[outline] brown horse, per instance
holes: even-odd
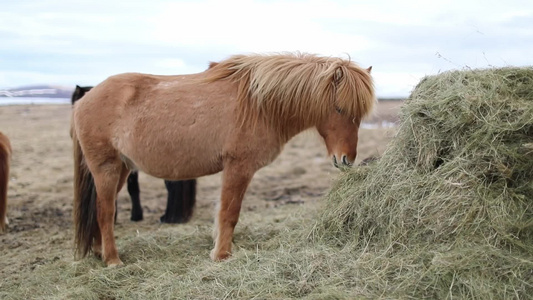
[[[0,132],[0,232],[4,231],[7,223],[8,223],[6,215],[7,215],[7,197],[9,177],[10,162],[10,158],[12,150],[8,137]]]
[[[161,76],[131,73],[112,76],[92,89],[74,108],[72,122],[73,132],[75,175],[75,217],[77,253],[84,257],[91,250],[110,266],[122,264],[117,251],[113,230],[114,223],[115,199],[131,169],[139,169],[153,176],[171,180],[190,179],[223,171],[221,194],[214,232],[215,245],[210,255],[213,260],[223,260],[231,254],[233,232],[238,220],[244,194],[255,172],[270,163],[278,156],[284,144],[301,131],[315,127],[324,139],[335,166],[351,166],[355,159],[360,121],[371,111],[376,100],[370,70],[361,68],[349,60],[305,54],[288,54],[267,55],[236,55],[218,63],[212,63],[208,70],[197,74],[170,76]]]

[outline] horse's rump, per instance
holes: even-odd
[[[6,225],[7,203],[7,194],[9,178],[10,160],[12,150],[9,139],[5,135],[0,132],[0,231],[4,230]]]

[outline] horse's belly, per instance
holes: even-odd
[[[219,136],[213,136],[205,133],[201,135],[179,134],[169,132],[161,134],[161,132],[149,134],[137,134],[125,135],[120,139],[117,147],[124,158],[126,164],[130,164],[135,168],[155,177],[171,180],[177,180],[190,179],[213,174],[221,171],[223,167],[222,158],[222,142]]]
[[[178,160],[174,161],[169,160],[163,164],[159,162],[151,163],[153,162],[141,162],[141,164],[136,165],[138,169],[152,176],[169,180],[181,180],[192,179],[217,173],[222,171],[222,163],[199,164],[197,163],[184,163]]]
[[[176,151],[176,155],[167,156],[156,151],[146,155],[138,155],[141,153],[136,153],[131,157],[124,153],[125,160],[126,164],[132,165],[131,167],[142,171],[152,176],[169,180],[180,180],[191,179],[213,174],[222,171],[223,165],[221,159],[214,159],[204,160]]]

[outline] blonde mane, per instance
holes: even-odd
[[[315,125],[325,119],[335,107],[351,117],[361,120],[370,113],[375,102],[374,87],[369,71],[361,68],[349,60],[298,53],[285,53],[270,55],[236,55],[218,63],[212,63],[207,73],[206,82],[226,79],[239,83],[238,92],[239,112],[243,122],[247,120],[257,121],[259,117],[264,117],[274,122],[282,123],[287,120]]]

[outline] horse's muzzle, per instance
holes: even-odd
[[[333,155],[332,159],[333,161],[333,165],[337,168],[344,168],[351,167],[353,164],[353,162],[350,162],[346,155],[342,155],[341,159],[342,160],[338,161],[336,155]]]

